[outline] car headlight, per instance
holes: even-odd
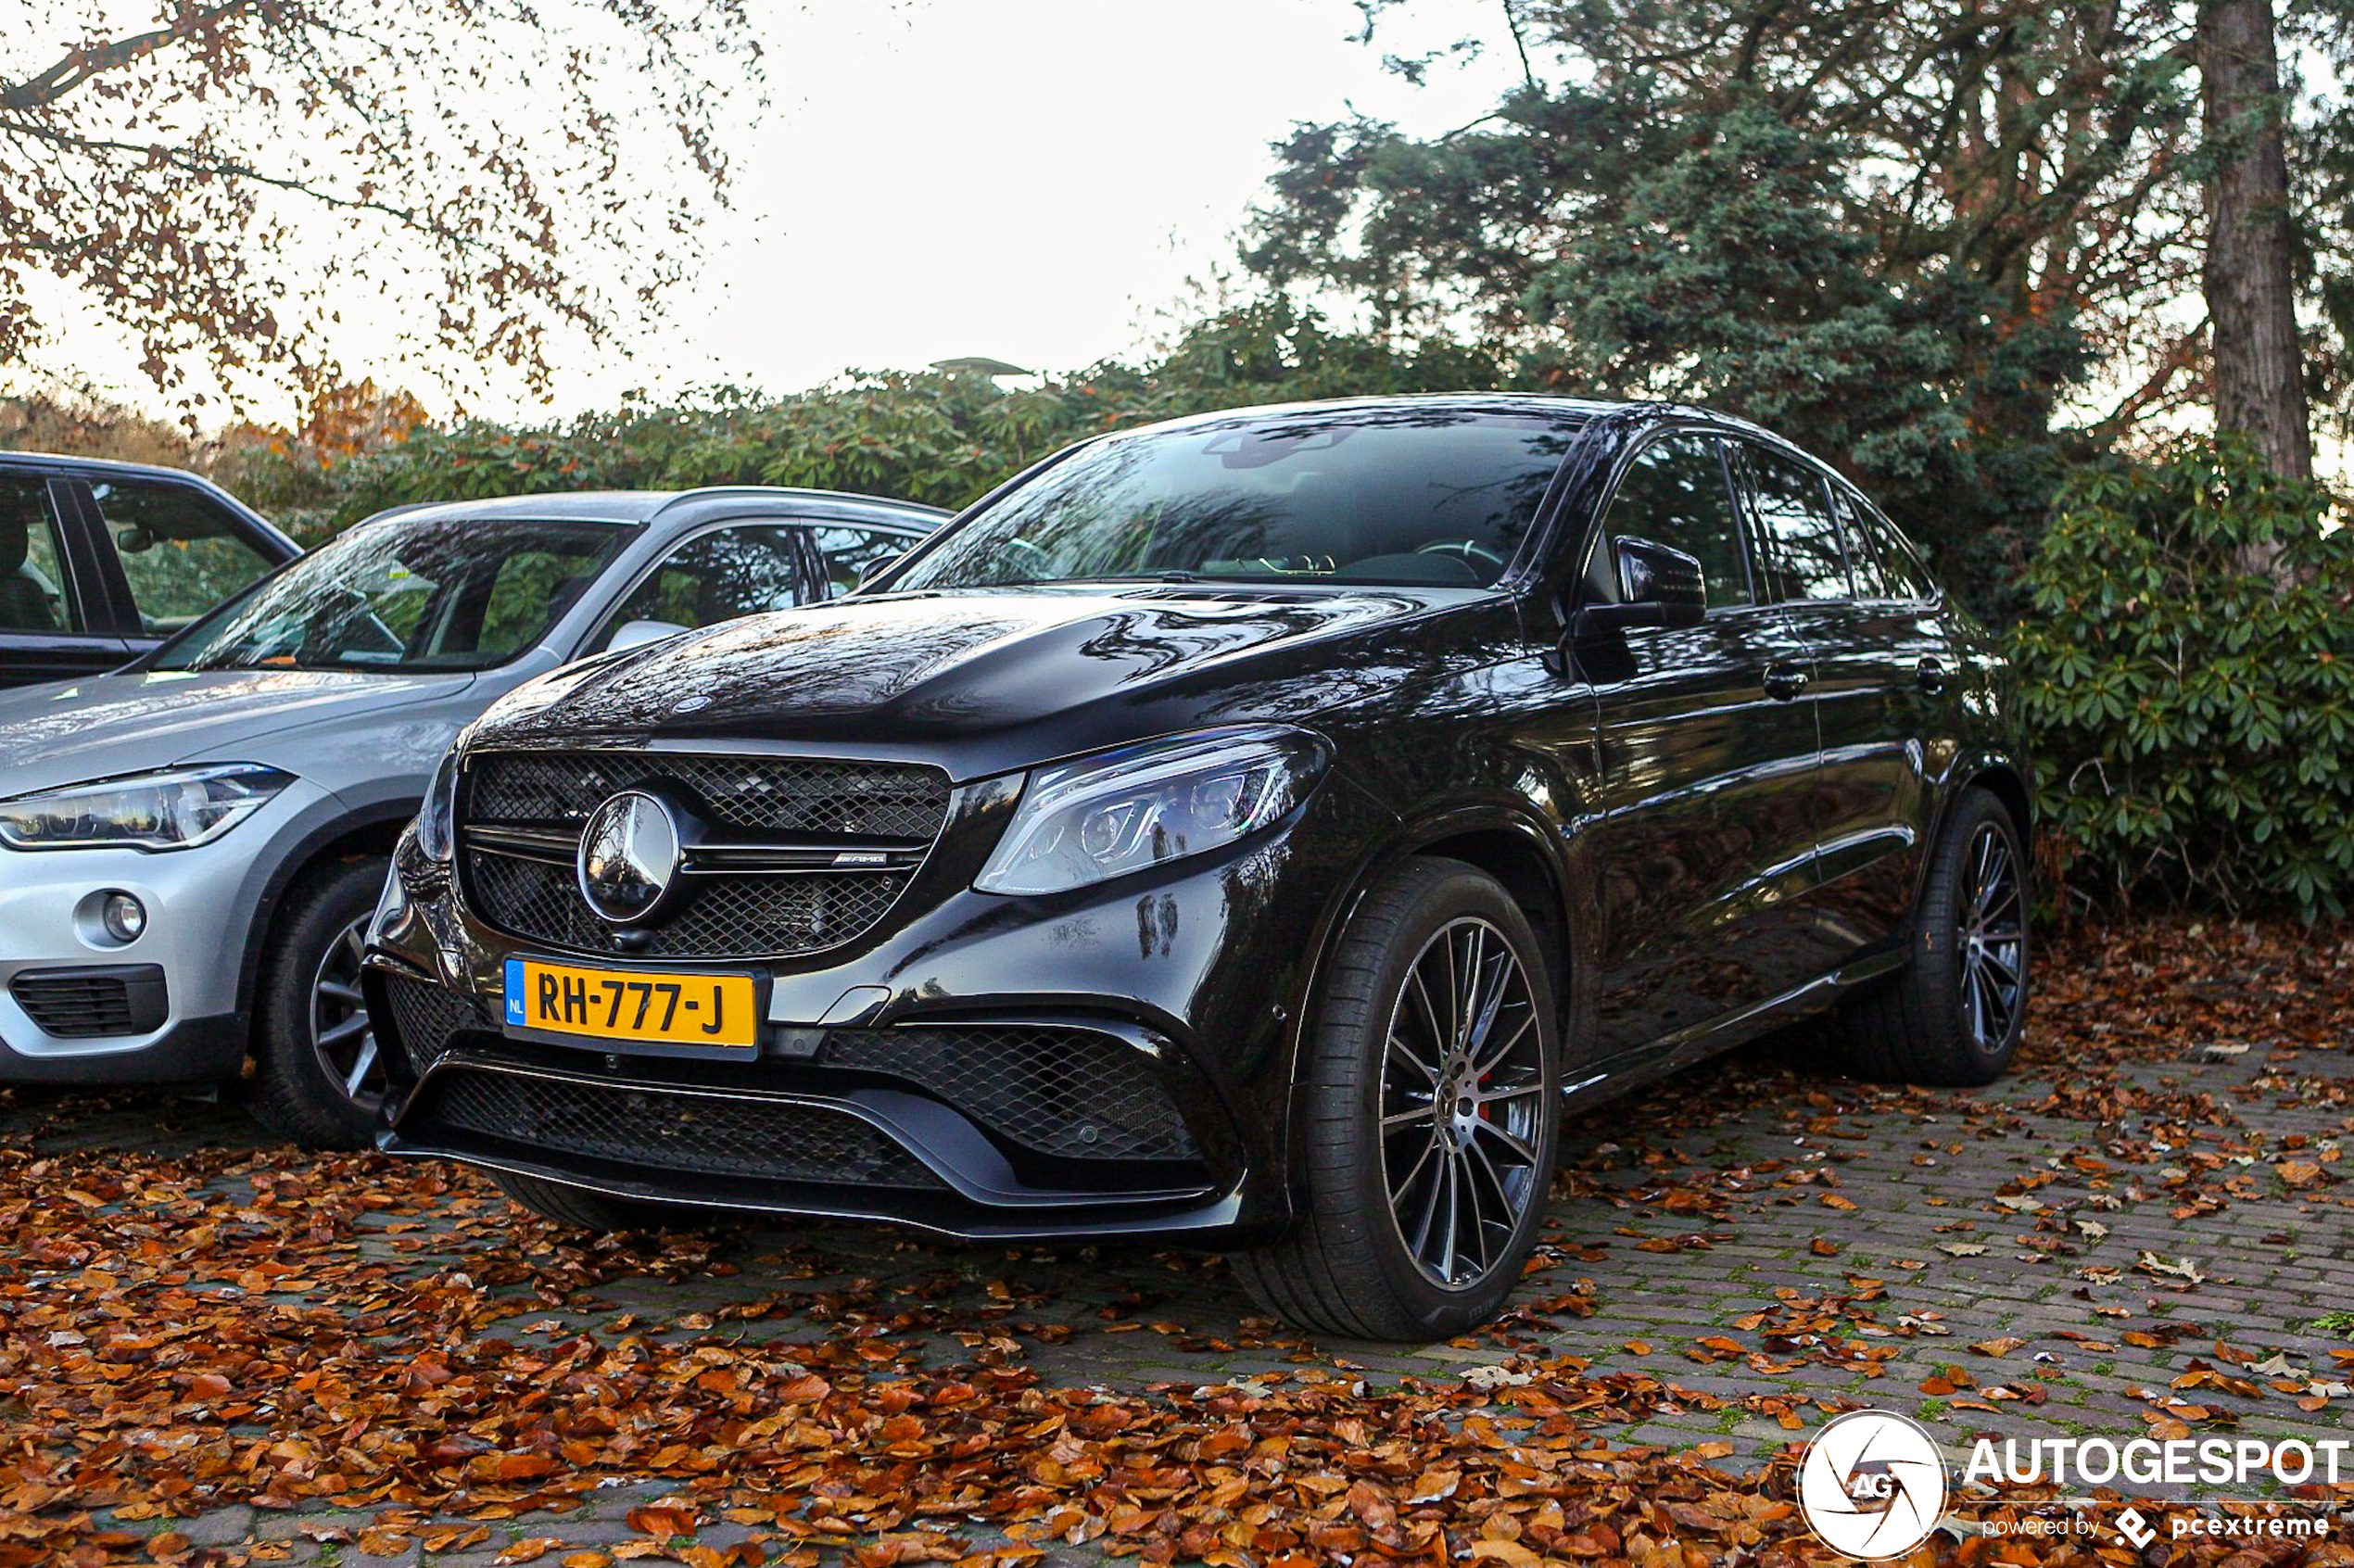
[[[254,764],[220,764],[181,768],[66,787],[0,802],[0,842],[19,851],[108,847],[165,852],[196,846],[222,836],[295,780],[293,774]]]
[[[453,749],[444,755],[433,777],[416,819],[418,847],[433,861],[448,864],[454,854],[454,802],[459,766],[457,751]]]
[[[1066,891],[1230,844],[1278,820],[1305,799],[1330,757],[1323,740],[1303,730],[1269,727],[1209,731],[1104,753],[1033,772],[1003,839],[973,884],[980,891],[1027,895]]]

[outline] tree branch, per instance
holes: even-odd
[[[257,9],[260,0],[228,0],[206,9],[184,12],[167,26],[87,49],[76,48],[46,70],[0,89],[0,110],[20,112],[52,104],[101,72],[133,62],[171,44],[186,41],[215,30],[218,24]]]

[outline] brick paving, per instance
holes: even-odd
[[[732,1309],[784,1299],[732,1331],[786,1342],[829,1333],[829,1293],[859,1290],[922,1305],[925,1360],[1022,1359],[1051,1383],[1127,1392],[1337,1372],[1371,1382],[1525,1379],[1545,1358],[1577,1357],[1591,1372],[1650,1375],[1683,1393],[1650,1419],[1610,1434],[1618,1446],[1717,1444],[1726,1467],[1752,1466],[1807,1435],[1841,1401],[1908,1413],[1956,1453],[1975,1436],[2144,1435],[2171,1402],[2197,1406],[2193,1434],[2271,1438],[2346,1435],[2354,1359],[2354,1264],[2342,1149],[2354,1136],[2354,1053],[2188,1040],[2177,1053],[2080,1069],[2031,1053],[2025,1071],[1985,1092],[1888,1092],[1816,1068],[1823,1041],[1803,1031],[1691,1072],[1639,1099],[1573,1122],[1538,1269],[1516,1298],[1525,1312],[1494,1333],[1420,1347],[1297,1339],[1259,1318],[1218,1259],[1127,1247],[970,1247],[860,1226],[803,1225],[730,1234],[715,1254],[725,1267],[682,1279],[624,1275],[532,1312],[518,1333],[702,1334]],[[413,1538],[387,1559],[331,1537],[362,1533],[376,1511],[226,1510],[166,1523],[200,1547],[281,1541],[294,1559],[483,1563],[522,1536],[553,1535],[576,1549],[627,1539],[627,1509],[665,1490],[632,1483],[597,1491],[581,1511],[454,1531],[436,1554]],[[305,1157],[265,1148],[236,1109],[163,1095],[19,1093],[0,1104],[0,1135],[49,1150],[97,1145],[169,1157],[202,1148],[253,1148],[261,1167],[298,1166]],[[417,1271],[464,1271],[472,1241],[429,1224],[399,1233],[400,1257]],[[2175,1383],[2205,1367],[2262,1386],[2260,1398]],[[451,1214],[497,1213],[497,1195],[470,1182]],[[216,1181],[224,1206],[252,1166],[230,1161]],[[696,1538],[723,1547],[743,1529],[721,1524]],[[363,1229],[349,1246],[389,1247]]]

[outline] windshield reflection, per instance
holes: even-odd
[[[1262,413],[1116,437],[1079,451],[954,529],[888,586],[892,591],[1110,581],[1259,581],[1482,588],[1499,580],[1518,553],[1580,422],[1567,416],[1432,408]]]
[[[479,671],[505,663],[535,645],[608,564],[628,537],[626,525],[585,521],[513,521],[444,517],[427,520],[392,519],[361,525],[337,537],[215,613],[163,651],[151,667],[161,670],[275,669],[404,673]]]

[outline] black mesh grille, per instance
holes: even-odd
[[[433,1081],[424,1110],[404,1119],[404,1131],[444,1127],[563,1153],[671,1170],[765,1179],[934,1188],[944,1183],[896,1142],[854,1116],[816,1106],[740,1099],[634,1083],[593,1084],[453,1068]]]
[[[579,824],[601,801],[623,790],[664,783],[681,794],[713,825],[785,834],[858,834],[930,842],[944,824],[949,790],[945,775],[930,766],[785,758],[688,756],[658,752],[611,752],[534,754],[478,753],[471,762],[466,816],[479,822]]]
[[[576,829],[596,806],[620,790],[652,786],[676,797],[713,828],[777,838],[931,843],[944,824],[950,790],[944,774],[930,766],[788,758],[688,756],[661,752],[603,752],[536,754],[481,753],[471,760],[464,808],[466,824]],[[588,954],[731,959],[796,956],[840,945],[871,930],[897,898],[911,875],[905,869],[815,873],[737,872],[695,875],[689,898],[639,944],[626,945],[579,898],[572,866],[476,847],[467,855],[468,900],[487,921],[513,935]]]
[[[479,1011],[467,997],[434,985],[387,975],[382,982],[390,1016],[392,1043],[415,1074],[421,1074],[449,1051],[453,1037],[462,1031],[487,1028]]]
[[[599,954],[681,958],[746,958],[804,955],[847,942],[873,928],[908,879],[905,872],[816,875],[712,875],[694,879],[691,901],[662,923],[648,929],[644,944],[624,947],[615,930],[594,917],[580,899],[570,867],[475,850],[468,854],[473,902],[486,919],[513,934],[566,948]]]
[[[35,1026],[50,1035],[64,1038],[99,1037],[141,1032],[134,1021],[129,985],[121,975],[83,975],[68,972],[38,976],[19,974],[11,984],[10,993]]]
[[[1173,1158],[1193,1157],[1196,1149],[1181,1117],[1139,1052],[1116,1038],[1077,1027],[910,1027],[880,1030],[838,1030],[828,1032],[823,1058],[825,1065],[889,1074],[922,1087],[956,1108],[1025,1146],[1057,1156],[1095,1158]]]

